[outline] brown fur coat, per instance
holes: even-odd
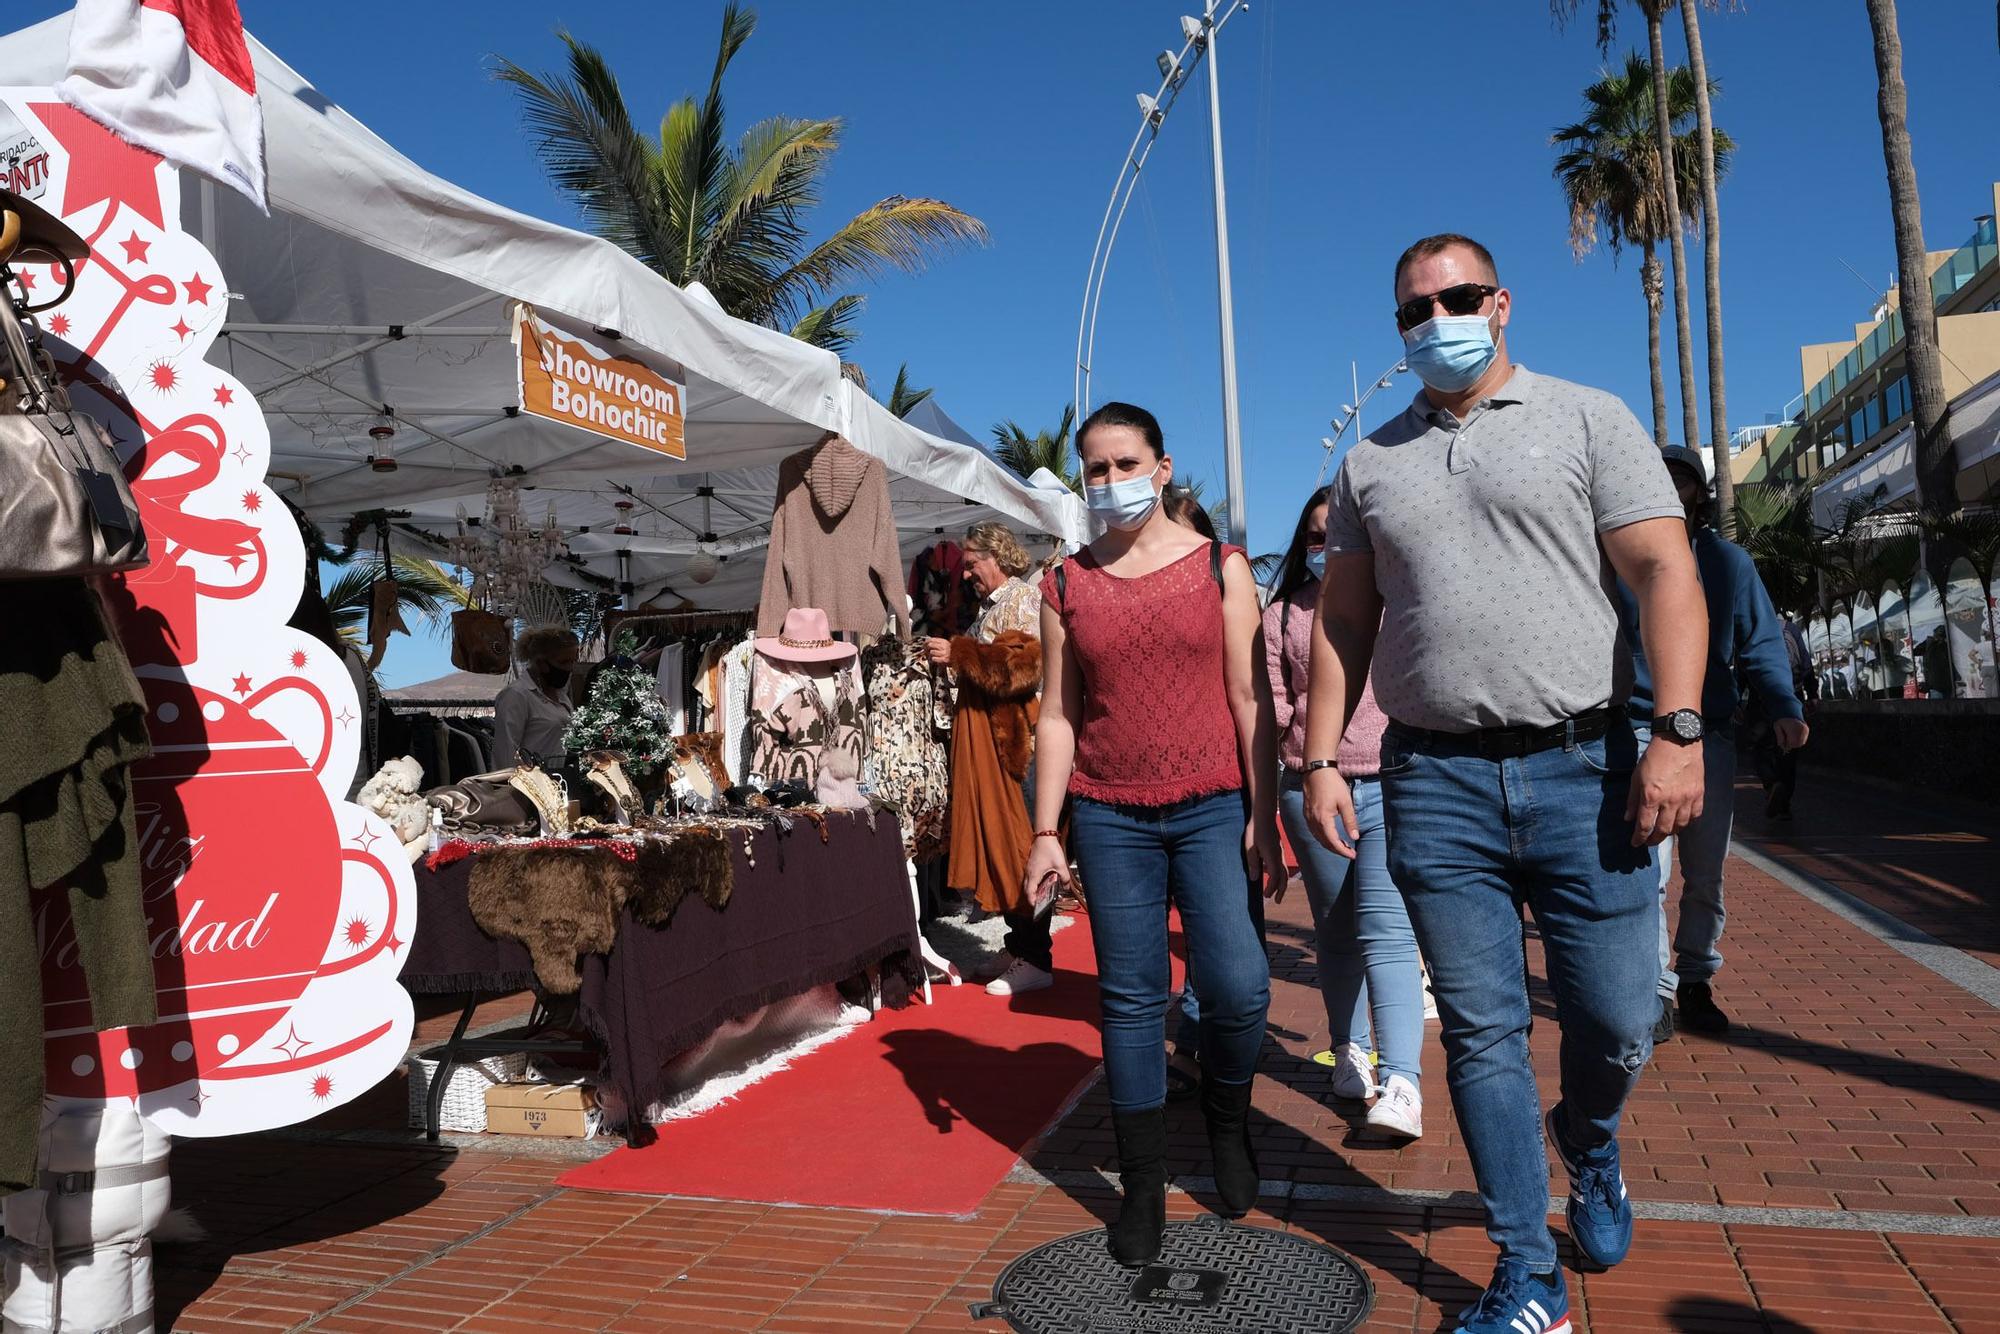
[[[959,678],[959,711],[974,707],[988,715],[1003,767],[1018,783],[1025,775],[1032,753],[1037,697],[1042,681],[1042,653],[1039,639],[1017,630],[1002,633],[990,644],[982,644],[969,635],[951,639],[949,665]]]
[[[1037,637],[1011,630],[985,645],[968,636],[952,639],[950,662],[958,677],[958,699],[952,737],[951,832],[948,883],[952,888],[972,894],[988,912],[1016,912],[1027,907],[1022,885],[1032,832],[1021,784],[1031,757],[1041,673],[1041,647]]]

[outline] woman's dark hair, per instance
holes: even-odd
[[[1114,401],[1105,404],[1090,414],[1077,430],[1075,438],[1079,459],[1085,438],[1092,429],[1098,427],[1124,426],[1138,429],[1157,458],[1165,455],[1163,434],[1157,419],[1147,409],[1126,403]]]
[[[1162,502],[1169,518],[1175,522],[1194,531],[1210,542],[1219,540],[1211,517],[1189,488],[1171,485],[1165,491]]]
[[[1272,601],[1287,601],[1313,578],[1306,564],[1310,519],[1314,510],[1328,500],[1329,490],[1323,489],[1310,493],[1298,517],[1293,538],[1285,553]]]

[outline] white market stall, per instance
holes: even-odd
[[[832,429],[886,463],[904,557],[981,519],[1001,519],[1022,532],[1085,541],[1088,521],[1073,496],[1030,487],[975,448],[929,435],[895,417],[842,376],[835,355],[724,314],[701,291],[683,292],[606,241],[498,206],[425,171],[328,99],[254,37],[250,41],[266,121],[271,217],[265,218],[237,193],[191,179],[183,195],[183,224],[218,256],[234,290],[213,316],[223,323],[210,357],[247,382],[271,425],[271,485],[336,537],[356,512],[391,510],[399,527],[444,537],[455,531],[459,509],[479,516],[492,475],[516,475],[526,512],[539,523],[552,503],[570,550],[598,575],[616,580],[622,550],[638,601],[666,591],[701,607],[746,607],[755,601],[779,462]],[[550,327],[632,358],[684,390],[685,460],[521,413],[510,303],[526,303]],[[0,40],[0,66],[15,83],[53,82],[64,72],[70,19],[63,15]],[[689,579],[686,562],[701,548],[723,559],[710,583]]]

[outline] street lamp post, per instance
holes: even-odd
[[[1247,549],[1247,520],[1241,451],[1241,439],[1221,118],[1216,10],[1218,0],[1210,0],[1201,25],[1205,29],[1211,128],[1211,154],[1217,263],[1226,485],[1230,541]]]
[[[1241,452],[1218,79],[1214,58],[1215,36],[1228,20],[1248,8],[1247,0],[1207,0],[1202,18],[1182,17],[1181,22],[1185,43],[1180,52],[1162,51],[1157,60],[1163,79],[1156,94],[1137,96],[1143,119],[1122,161],[1110,195],[1087,271],[1076,346],[1075,403],[1079,415],[1088,416],[1097,318],[1110,256],[1139,178],[1168,115],[1197,60],[1208,53],[1211,121],[1211,152],[1217,244],[1225,436],[1225,478],[1232,540],[1244,542],[1247,533]]]

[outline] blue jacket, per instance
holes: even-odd
[[[1727,726],[1737,710],[1739,693],[1738,672],[1756,689],[1769,717],[1798,719],[1803,717],[1785,644],[1783,623],[1772,605],[1749,554],[1707,527],[1694,534],[1693,549],[1708,611],[1710,643],[1702,700],[1703,719],[1711,727]],[[1652,683],[1641,636],[1639,610],[1635,597],[1621,581],[1618,586],[1621,625],[1632,652],[1635,679],[1629,706],[1634,717],[1651,718],[1655,714]]]

